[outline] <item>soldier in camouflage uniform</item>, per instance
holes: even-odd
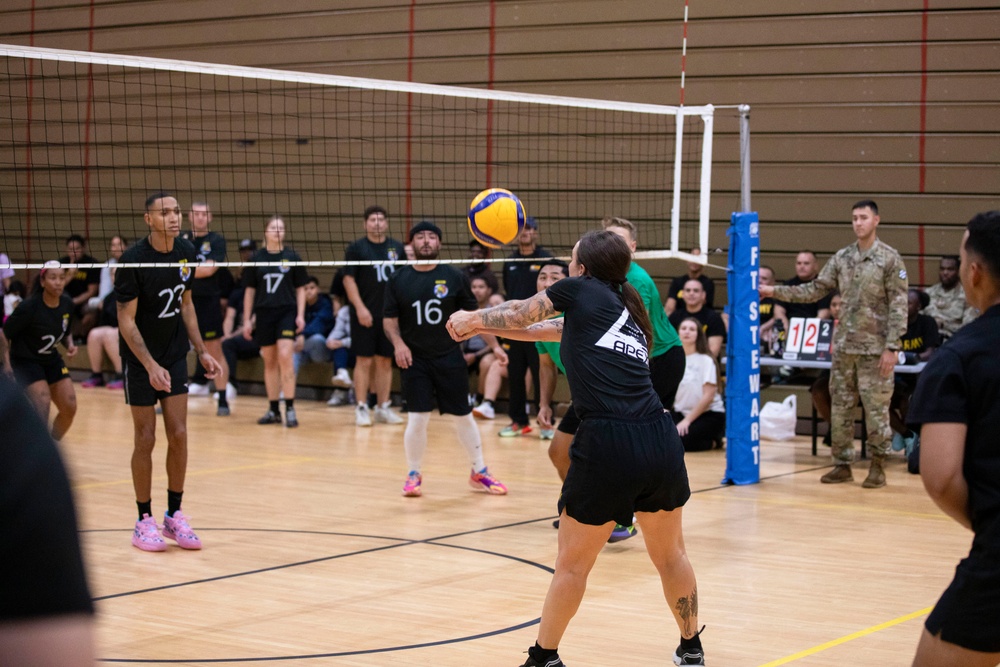
[[[797,286],[760,287],[760,296],[791,302],[814,302],[835,289],[842,294],[841,317],[835,330],[830,383],[832,416],[831,437],[834,468],[820,479],[825,483],[852,482],[851,464],[854,458],[853,435],[853,415],[859,396],[865,408],[869,447],[872,457],[869,473],[863,485],[866,489],[885,486],[884,460],[889,450],[892,432],[889,423],[889,406],[893,388],[893,370],[907,325],[907,276],[904,264],[898,252],[878,239],[876,233],[879,217],[876,203],[865,199],[852,207],[852,224],[858,241],[836,252],[813,281]]]
[[[959,279],[960,260],[957,256],[951,255],[941,258],[939,266],[939,283],[927,288],[926,293],[930,298],[930,305],[922,312],[934,318],[938,325],[941,336],[946,339],[954,334],[959,328],[975,319],[977,313],[966,301],[963,287]]]

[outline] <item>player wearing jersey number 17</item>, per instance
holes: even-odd
[[[570,453],[571,463],[563,488],[564,508],[560,517],[558,551],[554,574],[544,604],[537,639],[523,667],[559,667],[558,645],[584,594],[588,574],[616,523],[627,524],[635,514],[682,638],[672,658],[677,665],[705,665],[698,629],[698,598],[694,572],[686,554],[682,532],[682,507],[690,496],[682,443],[652,384],[648,362],[652,326],[638,292],[626,280],[632,255],[624,239],[607,230],[585,234],[573,249],[570,276],[526,300],[508,302],[486,310],[453,313],[447,326],[456,341],[484,332],[523,330],[541,322],[539,337],[552,335],[554,326],[543,320],[564,312],[560,351],[580,425]]]
[[[134,449],[131,462],[132,476],[139,516],[132,537],[132,545],[144,551],[164,551],[166,547],[151,509],[152,455],[156,437],[156,402],[161,404],[167,441],[168,508],[164,519],[163,534],[185,549],[201,549],[201,541],[191,528],[187,517],[181,511],[188,455],[187,416],[187,353],[192,345],[210,380],[220,371],[220,365],[208,352],[201,337],[189,287],[197,260],[193,244],[179,237],[182,217],[176,198],[160,191],[146,199],[144,220],[150,233],[123,253],[115,278],[126,404],[130,405],[134,426]],[[135,268],[124,265],[149,263],[175,264],[164,268]]]
[[[464,274],[450,265],[423,264],[403,267],[390,277],[385,292],[383,328],[394,348],[396,362],[401,369],[405,397],[408,409],[404,446],[409,472],[403,488],[403,496],[414,497],[422,495],[422,461],[427,445],[427,427],[435,399],[440,413],[453,415],[457,437],[467,452],[472,469],[469,482],[473,489],[497,495],[506,494],[507,488],[489,473],[484,461],[480,434],[471,413],[468,398],[468,370],[460,345],[449,336],[445,326],[447,318],[457,310],[473,310],[478,306]],[[410,240],[418,260],[436,260],[440,253],[441,230],[431,222],[423,221],[411,228]],[[490,348],[498,347],[494,337],[487,334],[484,339]]]

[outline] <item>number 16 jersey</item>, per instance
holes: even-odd
[[[437,358],[449,353],[460,346],[447,332],[446,323],[451,314],[460,310],[475,310],[478,306],[464,274],[450,265],[439,265],[430,271],[418,271],[410,266],[405,266],[391,275],[386,287],[383,316],[387,318],[398,318],[401,337],[414,355],[426,358]]]
[[[146,346],[154,360],[163,367],[168,367],[186,355],[189,349],[189,340],[181,313],[183,294],[190,286],[197,263],[197,255],[194,246],[186,239],[176,238],[171,252],[159,253],[145,237],[123,252],[120,263],[184,263],[188,266],[161,268],[117,268],[115,280],[115,293],[118,303],[123,305],[137,299],[135,322]],[[138,360],[124,337],[120,335],[120,353],[123,359],[138,364]]]

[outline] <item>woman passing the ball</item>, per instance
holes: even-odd
[[[648,363],[652,327],[638,292],[625,280],[632,258],[627,244],[612,231],[597,231],[584,235],[573,249],[570,276],[528,299],[507,302],[489,309],[452,314],[447,329],[458,341],[480,333],[500,334],[521,330],[519,337],[558,338],[561,330],[561,356],[581,423],[570,451],[571,464],[562,491],[565,507],[560,517],[558,551],[554,573],[543,608],[537,641],[523,667],[559,667],[558,645],[583,596],[588,574],[616,524],[630,525],[634,513],[682,638],[673,660],[678,665],[705,665],[698,631],[698,599],[694,572],[686,554],[682,533],[682,508],[690,494],[681,440],[652,385]],[[566,315],[562,320],[543,321],[561,311]]]
[[[58,441],[65,435],[72,423],[77,409],[76,396],[68,370],[56,346],[63,342],[70,357],[76,354],[77,348],[69,334],[74,306],[70,297],[64,294],[66,271],[53,261],[40,270],[39,289],[17,306],[6,321],[3,330],[9,342],[9,358],[11,370],[44,421],[48,423],[51,402],[56,405],[58,412],[52,424],[52,438]]]

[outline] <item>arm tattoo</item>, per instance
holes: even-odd
[[[682,635],[685,636],[693,635],[697,629],[698,607],[697,590],[695,587],[692,591],[689,597],[683,597],[678,599],[675,605],[675,609],[679,617],[682,621]]]
[[[508,330],[522,329],[531,324],[547,319],[557,313],[546,294],[542,292],[526,300],[512,300],[482,311],[481,317],[484,328]]]
[[[555,330],[561,335],[563,331],[564,323],[564,319],[558,319],[556,320],[547,320],[533,324],[527,327],[527,331],[548,330]]]

